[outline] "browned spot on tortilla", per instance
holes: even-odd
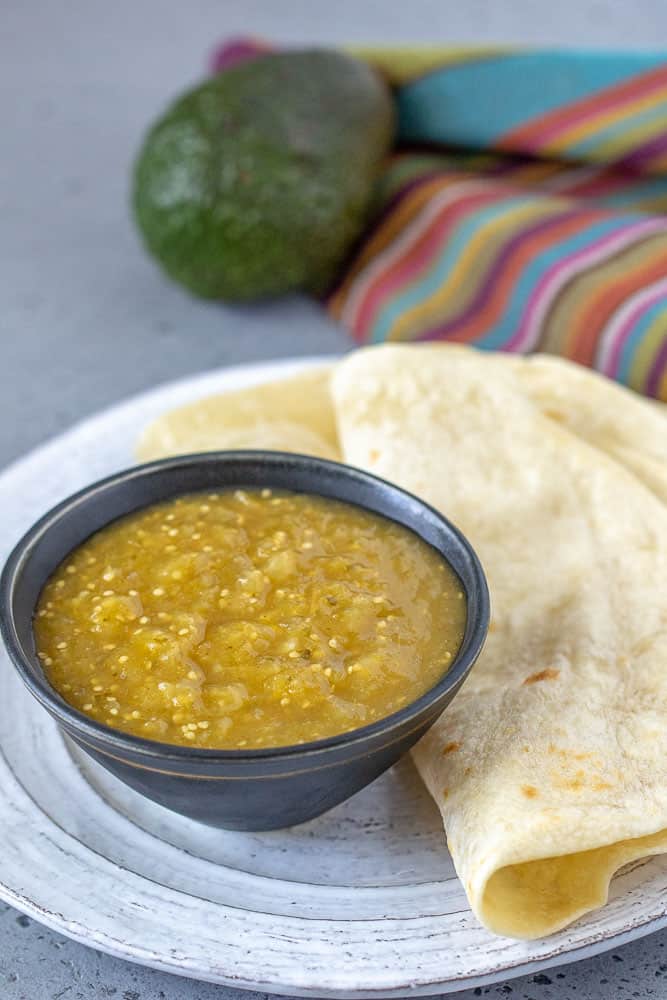
[[[602,779],[596,779],[592,782],[591,786],[594,791],[603,791],[609,789],[613,787],[610,783]]]
[[[526,753],[530,752],[530,748],[528,745],[524,745],[522,748],[522,750],[525,754]]]
[[[442,792],[442,796],[445,801],[448,798],[449,794],[449,788],[445,787]]]
[[[473,770],[471,766],[467,766],[464,770],[464,776],[468,776],[472,773],[472,769]]]
[[[533,798],[537,797],[539,793],[535,787],[531,785],[522,785],[521,790],[525,797],[529,798]]]
[[[560,772],[552,772],[552,778],[556,786],[569,791],[580,791],[586,786],[586,776],[584,770],[580,769],[575,772],[574,776],[565,776]]]
[[[443,747],[442,754],[444,756],[456,751],[460,749],[461,745],[460,742],[454,741],[450,741]]]
[[[555,421],[560,422],[565,422],[567,418],[565,414],[558,410],[551,408],[543,410],[544,415]]]
[[[369,462],[373,463],[377,462],[380,457],[380,452],[376,449],[371,449],[369,452]]]
[[[559,755],[561,758],[576,761],[588,760],[597,755],[594,752],[588,751],[577,751],[564,748],[560,748],[551,743],[547,747],[549,753]]]
[[[488,631],[489,633],[494,632],[497,630],[497,625],[495,621],[490,619],[488,627]]]
[[[560,672],[558,669],[552,668],[545,668],[545,669],[537,673],[528,676],[523,682],[524,685],[528,685],[546,680],[554,680],[559,676]]]
[[[632,654],[633,658],[642,655],[651,649],[656,643],[656,634],[652,634],[645,637],[632,646]]]

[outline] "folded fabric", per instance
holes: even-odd
[[[537,350],[562,355],[594,368],[646,394],[667,400],[667,217],[667,58],[666,54],[423,48],[411,50],[359,50],[395,87],[399,116],[398,147],[379,186],[377,217],[346,266],[338,284],[326,301],[329,309],[359,343],[441,340],[471,344],[481,348],[525,353]],[[263,49],[254,42],[241,42],[220,50],[214,58],[215,70]]]

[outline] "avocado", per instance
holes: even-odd
[[[320,295],[331,285],[337,270],[368,219],[375,181],[394,137],[394,106],[387,87],[369,66],[344,54],[326,49],[265,54],[229,69],[181,96],[149,130],[135,163],[132,198],[135,218],[148,249],[172,278],[198,296],[231,301],[247,301],[303,289]]]

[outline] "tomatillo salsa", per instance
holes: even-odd
[[[94,719],[125,732],[170,743],[220,749],[279,747],[320,739],[363,726],[395,712],[430,689],[449,668],[463,639],[467,604],[459,579],[438,553],[407,528],[352,505],[317,496],[241,488],[230,492],[185,495],[121,518],[88,539],[59,566],[42,590],[34,622],[37,651],[51,685],[73,706]]]

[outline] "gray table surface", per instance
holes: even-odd
[[[22,455],[40,441],[119,398],[185,374],[237,362],[338,351],[350,346],[345,336],[310,302],[296,299],[261,308],[233,309],[196,302],[165,282],[140,249],[126,210],[128,167],[145,126],[170,97],[202,74],[206,54],[218,38],[246,32],[283,42],[406,41],[498,42],[648,48],[667,38],[667,4],[662,0],[465,0],[456,4],[442,0],[337,0],[336,4],[305,0],[120,0],[105,4],[95,0],[0,0],[0,466]],[[85,948],[43,928],[7,906],[0,906],[0,996],[5,1000],[89,1000],[106,997],[129,1000],[242,1000],[246,994],[143,969]],[[667,932],[662,932],[597,958],[464,994],[536,998],[638,998],[667,996]]]

